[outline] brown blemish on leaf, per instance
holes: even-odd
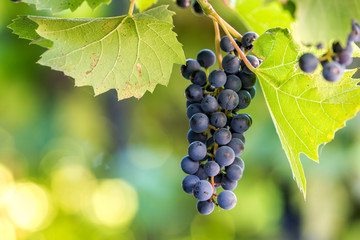
[[[141,66],[140,62],[139,64],[138,62],[136,65],[137,70],[139,74],[139,77],[142,77]]]
[[[86,72],[87,75],[91,73],[97,65],[99,61],[99,57],[95,54],[97,53],[92,53],[91,61],[90,66],[90,70]]]

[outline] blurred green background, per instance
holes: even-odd
[[[147,93],[141,100],[131,99],[118,102],[115,92],[111,91],[94,98],[91,87],[74,88],[74,81],[60,73],[36,64],[43,49],[17,37],[6,28],[17,15],[34,14],[46,16],[48,11],[35,12],[35,7],[3,0],[0,4],[0,240],[73,240],[172,239],[176,240],[237,239],[309,239],[313,240],[350,239],[360,239],[360,116],[348,121],[348,126],[337,133],[335,139],[320,150],[320,165],[302,156],[308,184],[308,196],[305,202],[293,179],[290,168],[271,120],[259,87],[257,95],[247,112],[253,116],[253,126],[247,133],[245,152],[242,156],[246,165],[246,171],[235,192],[238,199],[237,205],[231,212],[217,209],[209,216],[200,216],[196,210],[196,200],[182,191],[181,182],[184,176],[178,164],[187,151],[186,135],[188,128],[185,104],[184,90],[188,82],[182,78],[176,64],[168,87],[158,86],[153,94]],[[185,10],[177,8],[171,1],[166,1],[177,14],[174,18],[175,30],[188,58],[194,58],[199,50],[206,48],[214,49],[213,30],[211,22],[203,17],[194,16],[189,9]],[[62,12],[59,17],[92,17],[121,15],[127,12],[128,0],[114,0],[109,7],[103,6],[92,12],[86,4],[74,12]],[[243,34],[246,30],[239,20],[219,3],[215,3],[221,14]]]

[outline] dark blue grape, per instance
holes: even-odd
[[[205,158],[207,153],[207,149],[205,144],[199,141],[194,141],[196,142],[193,142],[189,145],[188,152],[189,157],[194,161],[199,161]]]
[[[176,0],[177,7],[178,6],[182,8],[188,8],[191,4],[191,0]]]
[[[325,64],[324,63],[323,70],[323,76],[327,81],[334,82],[339,81],[343,73],[344,69],[339,63],[333,61]]]
[[[236,56],[232,54],[229,54],[225,56],[222,61],[222,66],[225,72],[232,74],[239,72],[240,62],[239,58]]]
[[[219,173],[220,169],[220,167],[217,162],[212,161],[208,161],[204,166],[204,170],[206,174],[210,177],[215,176]]]
[[[245,145],[245,138],[244,133],[239,133],[235,132],[233,133],[232,134],[232,138],[237,138],[240,139]]]
[[[192,103],[194,104],[190,104],[187,108],[187,111],[186,111],[188,118],[191,118],[194,114],[199,113],[203,113],[201,106],[201,104],[199,103]]]
[[[233,166],[231,165],[236,165],[241,166],[239,167],[243,170],[241,171],[244,171],[245,165],[244,161],[239,157],[235,157],[234,162],[229,166],[227,167]]]
[[[215,188],[221,187],[222,185],[222,178],[223,178],[222,174],[219,174],[215,176],[214,179],[214,184]]]
[[[237,199],[234,193],[228,190],[226,190],[222,192],[218,195],[217,201],[220,207],[225,210],[229,210],[236,206],[236,202],[237,204]]]
[[[251,120],[247,114],[237,114],[232,120],[231,122],[231,126],[232,130],[238,133],[242,133],[248,130],[251,125],[252,125],[252,121]]]
[[[247,59],[254,68],[257,68],[259,65],[260,64],[258,58],[252,55],[247,55],[246,57]],[[246,65],[244,61],[241,61],[241,65],[240,65],[243,72],[248,74],[252,74],[252,72]]]
[[[217,87],[211,86],[213,85],[209,85],[206,87],[206,91],[210,92],[214,92],[216,88]]]
[[[222,128],[226,125],[227,121],[227,118],[225,114],[221,112],[217,112],[213,114],[212,113],[210,120],[211,125],[217,128]]]
[[[240,79],[240,78],[235,75],[228,75],[227,78],[226,84],[224,85],[225,89],[230,89],[236,92],[237,92],[241,89],[242,85],[242,83]]]
[[[224,86],[226,82],[227,77],[224,71],[223,71],[219,69],[216,69],[210,72],[208,79],[210,84],[215,87],[218,88]]]
[[[205,114],[201,113],[196,113],[191,117],[189,122],[190,124],[191,129],[196,133],[200,133],[204,132],[208,129],[209,125],[209,120],[207,116]]]
[[[229,36],[223,36],[220,41],[220,48],[225,52],[230,52],[235,50],[235,48],[228,37]]]
[[[234,150],[235,155],[237,156],[241,155],[244,149],[244,145],[242,141],[240,139],[236,138],[232,138],[230,142],[226,145],[230,147]]]
[[[253,32],[248,32],[244,34],[241,41],[242,45],[246,50],[251,51],[253,48],[253,42],[260,36],[257,33]]]
[[[221,91],[218,97],[218,100],[219,104],[223,109],[228,110],[233,110],[239,103],[239,96],[237,93],[230,89],[226,89],[222,91]]]
[[[210,199],[213,193],[213,189],[211,184],[208,181],[204,180],[200,180],[194,185],[193,192],[194,197],[201,201],[205,201]]]
[[[302,55],[299,60],[299,66],[301,70],[307,73],[311,73],[314,72],[318,65],[319,61],[317,57],[310,53],[306,53]]]
[[[220,146],[222,147],[218,148],[215,154],[215,160],[218,164],[222,166],[226,166],[231,165],[235,158],[235,154],[231,147],[225,146]]]
[[[255,97],[256,93],[256,87],[254,86],[250,88],[245,88],[246,92],[247,90],[251,96],[251,100],[252,99]]]
[[[202,110],[206,113],[212,113],[217,111],[219,107],[219,106],[218,102],[216,98],[210,95],[209,95],[202,99],[201,106]]]
[[[206,143],[207,139],[207,135],[205,135],[202,133],[196,133],[194,132],[190,129],[187,134],[187,139],[189,143],[191,143],[195,141],[199,141],[205,143]]]
[[[182,183],[182,187],[185,192],[189,194],[193,194],[193,189],[195,184],[199,181],[201,180],[196,176],[194,175],[188,175],[183,179]]]
[[[196,206],[199,213],[203,215],[208,215],[212,212],[213,212],[215,205],[213,202],[209,201],[198,201]]]
[[[337,62],[344,66],[347,66],[351,64],[353,60],[352,56],[353,50],[353,49],[351,45],[352,44],[348,44],[348,45],[344,50],[339,53],[338,54],[338,60]]]
[[[198,70],[194,71],[190,76],[190,79],[192,83],[200,86],[205,86],[206,82],[207,82],[207,78],[206,73],[202,70]]]
[[[205,172],[204,168],[204,164],[202,164],[201,166],[200,164],[198,171],[193,175],[197,175],[195,176],[199,177],[200,180],[204,180],[207,179],[208,176],[207,175]]]
[[[193,174],[197,172],[199,168],[199,163],[192,160],[189,156],[185,156],[181,161],[181,167],[183,171],[184,172],[188,174]]]
[[[229,166],[226,169],[226,176],[229,180],[233,181],[237,181],[241,179],[243,172],[243,171],[239,165],[233,165],[233,164]]]
[[[225,128],[221,128],[217,130],[216,129],[214,136],[213,134],[214,140],[215,142],[220,145],[224,145],[228,144],[231,140],[232,136],[231,132],[227,129]]]
[[[356,21],[354,20],[352,20],[352,31],[349,36],[348,38],[348,42],[352,42],[350,41],[356,42],[360,42],[360,27]]]
[[[240,79],[242,83],[242,88],[249,88],[253,87],[256,83],[256,75],[253,73],[249,73],[251,74],[242,71],[237,74],[237,75]]]
[[[201,70],[201,66],[200,65],[196,60],[192,59],[187,59],[186,61],[186,65],[181,65],[181,72],[184,78],[189,79],[190,79],[190,75],[195,71],[197,70]]]
[[[197,14],[201,15],[205,14],[204,13],[200,5],[197,1],[198,0],[195,0],[192,6],[193,11]]]
[[[222,177],[221,187],[225,190],[230,190],[230,191],[234,190],[237,186],[238,182],[236,181],[232,181],[230,180],[225,176]]]
[[[214,65],[216,61],[216,57],[213,51],[212,51],[208,49],[202,49],[197,55],[197,60],[202,67],[207,68],[208,68]]]
[[[185,90],[185,95],[188,100],[192,102],[198,102],[202,100],[203,98],[203,90],[200,86],[195,84],[190,84]]]
[[[248,107],[250,105],[251,101],[251,96],[249,92],[245,90],[240,90],[238,93],[239,102],[237,106],[240,109],[244,109]]]

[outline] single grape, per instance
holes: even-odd
[[[193,142],[189,145],[188,152],[189,157],[194,161],[199,161],[205,158],[207,153],[207,149],[205,144],[199,141],[194,141],[196,142]]]
[[[254,68],[257,68],[259,65],[260,64],[258,58],[252,55],[247,55],[246,57],[247,59]],[[244,61],[241,61],[241,64],[240,64],[242,71],[248,74],[252,74],[252,72],[246,65]]]
[[[193,192],[194,197],[201,201],[205,201],[210,199],[213,193],[213,189],[211,184],[208,181],[204,180],[200,180],[194,185]]]
[[[231,165],[227,167],[226,172],[226,176],[229,180],[233,181],[237,181],[241,179],[243,172],[243,171],[239,165]]]
[[[323,67],[323,76],[327,81],[334,82],[339,81],[343,73],[344,69],[340,64],[334,61],[326,63]]]
[[[187,134],[187,139],[189,143],[191,143],[195,141],[199,141],[205,143],[206,143],[207,137],[207,135],[205,135],[202,133],[196,133],[194,132],[190,129]]]
[[[219,69],[216,69],[210,72],[208,79],[210,84],[215,87],[218,88],[224,86],[226,82],[227,77],[224,71],[223,71]]]
[[[241,155],[244,149],[244,145],[243,143],[240,139],[236,138],[232,138],[230,142],[226,145],[232,148],[235,154],[235,156],[237,156]]]
[[[232,134],[232,138],[237,138],[240,139],[245,145],[245,138],[244,133],[239,133],[235,132],[233,133]]]
[[[182,187],[185,192],[189,194],[193,194],[193,189],[195,184],[199,181],[201,180],[196,176],[194,175],[188,175],[183,179],[182,183]]]
[[[216,88],[215,86],[209,85],[206,87],[206,91],[210,92],[214,92]]]
[[[215,154],[215,160],[219,165],[223,166],[227,166],[231,164],[234,160],[235,158],[235,154],[233,150],[230,147],[226,146],[222,146],[218,148]]]
[[[240,109],[244,109],[248,107],[250,105],[251,101],[251,97],[250,93],[246,90],[240,90],[238,93],[239,102],[237,106]]]
[[[204,170],[206,174],[210,177],[215,176],[219,173],[220,169],[220,167],[217,162],[212,161],[208,161],[204,166]]]
[[[200,65],[196,60],[192,59],[187,59],[185,65],[181,65],[181,72],[184,78],[189,79],[190,79],[190,75],[195,71],[197,70],[201,70],[201,66]]]
[[[230,89],[236,92],[237,92],[241,89],[242,85],[242,83],[240,79],[240,78],[235,75],[228,75],[227,78],[226,84],[224,85],[225,89]]]
[[[191,0],[176,0],[177,7],[178,6],[182,8],[188,8],[191,4]]]
[[[251,51],[253,47],[253,44],[252,43],[260,36],[257,33],[253,32],[248,32],[243,35],[242,40],[241,42],[243,47],[247,50]]]
[[[229,36],[223,36],[221,39],[220,44],[220,48],[225,52],[230,52],[235,50],[235,48],[228,37]]]
[[[226,176],[223,176],[221,182],[221,187],[225,190],[230,190],[230,191],[234,190],[237,186],[238,182],[236,181],[229,180]]]
[[[344,66],[347,66],[351,64],[353,60],[352,56],[353,50],[353,49],[351,44],[348,44],[344,50],[338,53],[338,60],[337,62]]]
[[[225,114],[221,112],[217,112],[213,114],[212,113],[210,120],[211,125],[217,128],[222,128],[226,125],[227,121],[227,118]]]
[[[244,90],[248,91],[251,96],[251,100],[252,99],[255,97],[256,93],[256,87],[254,86],[250,88],[244,88]]]
[[[213,51],[212,51],[208,49],[202,49],[197,55],[197,60],[202,67],[207,68],[208,68],[214,65],[216,61],[216,57]]]
[[[224,128],[219,128],[221,129],[216,130],[214,135],[213,135],[215,142],[219,145],[224,145],[228,144],[231,140],[232,139],[232,135],[230,131],[228,129]]]
[[[201,104],[199,103],[192,103],[194,104],[190,104],[187,108],[187,112],[186,110],[187,116],[189,118],[190,118],[196,113],[203,113],[201,106]]]
[[[206,113],[212,113],[217,111],[219,107],[219,106],[218,102],[216,98],[210,95],[209,95],[204,98],[203,99],[201,103],[201,109]]]
[[[207,78],[206,73],[202,70],[195,70],[190,76],[190,81],[194,84],[201,86],[205,86],[206,82],[207,82]]]
[[[219,174],[215,176],[214,179],[214,184],[215,188],[221,187],[222,185],[222,181],[223,175],[221,174]]]
[[[238,133],[242,133],[248,130],[249,128],[252,124],[252,122],[248,115],[244,114],[238,114],[232,119],[231,124],[231,126],[232,130]]]
[[[192,6],[193,11],[197,14],[201,15],[205,14],[204,13],[200,5],[197,0],[195,0]]]
[[[239,168],[243,169],[241,170],[244,171],[245,165],[244,161],[239,157],[235,157],[234,162],[229,166],[227,168],[233,165],[237,165],[241,167]]]
[[[232,74],[239,72],[240,62],[239,58],[236,56],[232,54],[229,54],[225,56],[222,61],[222,66],[225,72]]]
[[[301,70],[307,73],[311,73],[314,72],[318,65],[319,61],[317,57],[310,53],[306,53],[302,55],[299,60],[299,66]]]
[[[185,95],[188,100],[193,102],[197,102],[202,100],[203,96],[203,90],[200,86],[195,84],[190,84],[185,90]]]
[[[239,96],[237,93],[230,89],[226,89],[222,91],[221,91],[219,95],[218,96],[218,100],[219,104],[223,109],[228,110],[233,110],[239,103]]]
[[[200,180],[206,180],[208,176],[207,175],[205,172],[204,168],[204,164],[201,164],[199,167],[198,171],[193,175],[197,175],[195,176],[199,177]]]
[[[205,114],[201,113],[196,113],[191,117],[189,122],[190,124],[191,129],[196,133],[200,133],[204,132],[208,129],[209,125],[209,120],[207,116]]]
[[[224,190],[226,191],[221,192],[218,196],[217,200],[220,207],[225,210],[229,210],[233,208],[236,205],[237,201],[236,195],[232,192],[228,190]]]
[[[199,163],[192,160],[189,156],[185,156],[181,161],[181,167],[183,171],[184,172],[188,174],[193,174],[197,172],[199,168]]]
[[[253,73],[248,73],[241,71],[237,74],[237,75],[240,79],[242,83],[242,87],[245,88],[249,88],[253,87],[256,83],[256,75]]]
[[[349,36],[348,38],[348,42],[352,42],[350,41],[356,42],[360,42],[360,27],[356,21],[354,20],[352,20],[352,31]]]
[[[213,212],[215,205],[213,202],[209,201],[198,201],[196,206],[199,213],[203,215],[208,215],[212,212]]]

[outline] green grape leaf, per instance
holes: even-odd
[[[135,2],[136,6],[141,12],[147,9],[153,5],[153,4],[157,3],[158,0],[136,0]]]
[[[321,43],[326,45],[336,40],[341,42],[344,46],[346,44],[348,35],[351,31],[351,20],[354,19],[360,22],[360,0],[319,0],[315,1],[311,0],[296,0],[296,17],[297,23],[295,29],[295,39],[302,43],[315,45]]]
[[[8,28],[12,29],[14,34],[18,34],[20,38],[31,40],[31,44],[36,44],[43,47],[47,48],[51,48],[53,43],[50,41],[40,36],[36,31],[37,27],[38,29],[38,24],[37,24],[31,20],[26,16],[22,16],[13,20],[13,23],[8,26]]]
[[[110,4],[111,0],[24,0],[22,1],[29,4],[34,4],[38,10],[49,9],[54,13],[56,13],[64,10],[69,9],[72,11],[74,11],[83,4],[84,1],[86,1],[91,8],[94,9],[103,3],[108,4]]]
[[[303,168],[300,159],[300,152],[318,163],[318,147],[332,140],[336,131],[345,126],[345,121],[355,116],[360,107],[360,87],[356,85],[360,80],[351,78],[357,69],[346,71],[340,81],[335,83],[327,82],[321,75],[321,66],[312,75],[304,74],[298,67],[299,56],[310,49],[303,48],[294,41],[288,29],[275,28],[269,30],[256,40],[253,51],[257,56],[266,58],[256,72],[261,85],[268,108],[285,152],[288,159],[295,179],[300,189],[306,198],[306,181]],[[356,56],[360,55],[356,46]]]
[[[276,1],[260,0],[236,0],[235,5],[235,9],[239,17],[247,28],[260,34],[264,33],[268,28],[278,27],[289,28],[291,23],[294,21],[291,15],[288,11],[284,10],[280,2]]]
[[[167,85],[171,74],[173,63],[183,64],[185,60],[184,52],[173,31],[172,17],[174,13],[168,10],[166,6],[162,6],[134,15],[108,18],[86,19],[66,19],[28,16],[27,18],[34,22],[39,26],[36,30],[37,34],[53,43],[52,47],[41,56],[39,63],[55,70],[62,71],[67,75],[75,78],[75,86],[92,86],[96,95],[103,93],[111,89],[117,90],[119,100],[134,96],[138,98],[142,97],[146,91],[152,92],[157,84]],[[27,37],[33,40],[35,35],[33,26],[29,26]],[[19,33],[19,28],[14,31]]]

